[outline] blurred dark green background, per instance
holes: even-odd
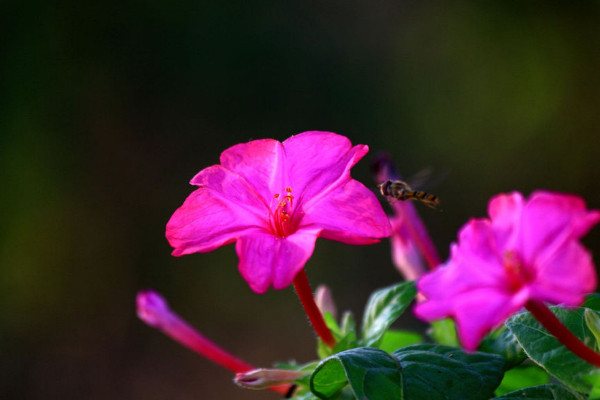
[[[166,221],[193,188],[186,184],[197,171],[218,161],[220,152],[233,144],[267,136],[281,140],[305,130],[330,130],[371,146],[371,153],[353,169],[353,176],[371,186],[368,161],[380,149],[390,151],[406,176],[430,166],[446,178],[432,190],[442,199],[443,213],[419,208],[444,258],[458,229],[470,216],[484,216],[488,198],[501,191],[543,188],[583,194],[591,207],[600,208],[600,75],[600,3],[596,1],[564,2],[493,2],[341,1],[307,2],[276,1],[152,2],[2,2],[0,6],[0,333],[0,397],[8,399],[275,399],[275,394],[240,390],[231,383],[232,376],[136,320],[133,300],[138,289],[153,287],[164,294],[174,309],[211,338],[255,365],[268,366],[275,360],[309,361],[314,355],[314,337],[292,289],[256,296],[237,273],[237,260],[232,245],[212,253],[173,258],[163,233]],[[370,291],[400,279],[390,263],[387,241],[375,246],[353,247],[320,240],[306,270],[313,285],[326,281],[333,289],[338,305],[359,315]],[[591,249],[600,252],[598,228],[585,241]]]

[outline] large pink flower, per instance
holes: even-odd
[[[578,306],[583,302],[585,294],[592,292],[596,286],[596,276],[593,262],[589,253],[578,241],[594,225],[600,220],[600,212],[593,210],[588,211],[582,198],[571,195],[538,191],[525,201],[520,193],[502,194],[491,199],[489,206],[490,219],[473,219],[460,230],[458,243],[451,246],[451,257],[445,266],[423,277],[418,283],[418,289],[427,299],[415,307],[416,316],[429,321],[451,316],[457,322],[459,338],[466,349],[474,350],[486,334],[524,306],[528,300],[533,300],[569,306]]]
[[[288,286],[310,257],[317,237],[335,240],[350,244],[370,244],[390,235],[389,222],[374,194],[362,184],[350,177],[350,169],[368,152],[368,145],[357,145],[353,147],[346,137],[328,132],[311,131],[293,136],[283,142],[270,139],[257,140],[233,146],[221,154],[220,165],[213,165],[199,172],[189,183],[198,187],[174,213],[167,225],[166,235],[177,256],[198,252],[208,252],[235,241],[240,273],[256,293],[264,293],[271,285],[277,290]]]

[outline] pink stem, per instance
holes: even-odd
[[[567,348],[576,355],[590,364],[600,367],[600,355],[586,345],[569,330],[566,327],[543,302],[533,300],[529,300],[526,305],[527,310],[554,336]]]
[[[172,338],[179,343],[192,350],[209,360],[233,372],[247,372],[256,368],[222,349],[179,318],[173,318],[171,321],[173,329],[163,330],[164,333]]]
[[[316,304],[304,269],[302,269],[296,276],[293,282],[295,289],[307,315],[316,333],[327,346],[331,348],[335,348],[336,341],[328,327],[327,327],[322,315]]]

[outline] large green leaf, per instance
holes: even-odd
[[[364,346],[377,346],[383,335],[387,329],[406,309],[416,295],[415,283],[411,281],[384,288],[373,293],[370,298],[365,309],[362,326],[362,338]]]
[[[310,380],[310,387],[313,393],[321,399],[335,399],[348,383],[356,399],[376,400],[486,400],[493,396],[493,392],[502,379],[504,360],[501,356],[481,352],[467,353],[458,348],[429,344],[421,344],[405,347],[389,354],[379,349],[366,347],[353,349],[328,357],[318,365]]]
[[[564,386],[556,384],[546,384],[544,385],[536,386],[518,390],[493,399],[494,400],[574,400],[585,400],[587,397]]]
[[[392,353],[401,363],[404,386],[404,399],[409,400],[486,400],[493,396],[494,390],[499,384],[503,375],[504,358],[499,355],[479,352],[467,353],[460,349],[447,346],[431,344],[419,344],[400,349]]]
[[[594,386],[586,376],[599,374],[599,369],[581,359],[570,351],[536,321],[530,313],[526,312],[514,316],[507,321],[506,325],[513,333],[529,357],[562,382],[579,392],[589,393]],[[597,312],[585,307],[569,310],[558,307],[550,307],[555,314],[572,333],[593,349],[597,348],[596,340],[586,323],[584,316],[585,311]]]
[[[389,354],[376,348],[363,347],[345,351],[331,356],[322,361],[317,367],[310,380],[310,387],[312,392],[321,399],[332,399],[349,383],[354,394],[357,399],[379,400],[387,400],[402,399],[402,379],[399,365],[396,359]]]

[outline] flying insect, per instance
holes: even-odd
[[[380,189],[381,195],[398,200],[406,201],[407,200],[414,200],[420,202],[433,209],[436,209],[440,202],[439,198],[432,194],[423,191],[413,190],[406,182],[399,180],[393,180],[389,179],[376,186]]]

